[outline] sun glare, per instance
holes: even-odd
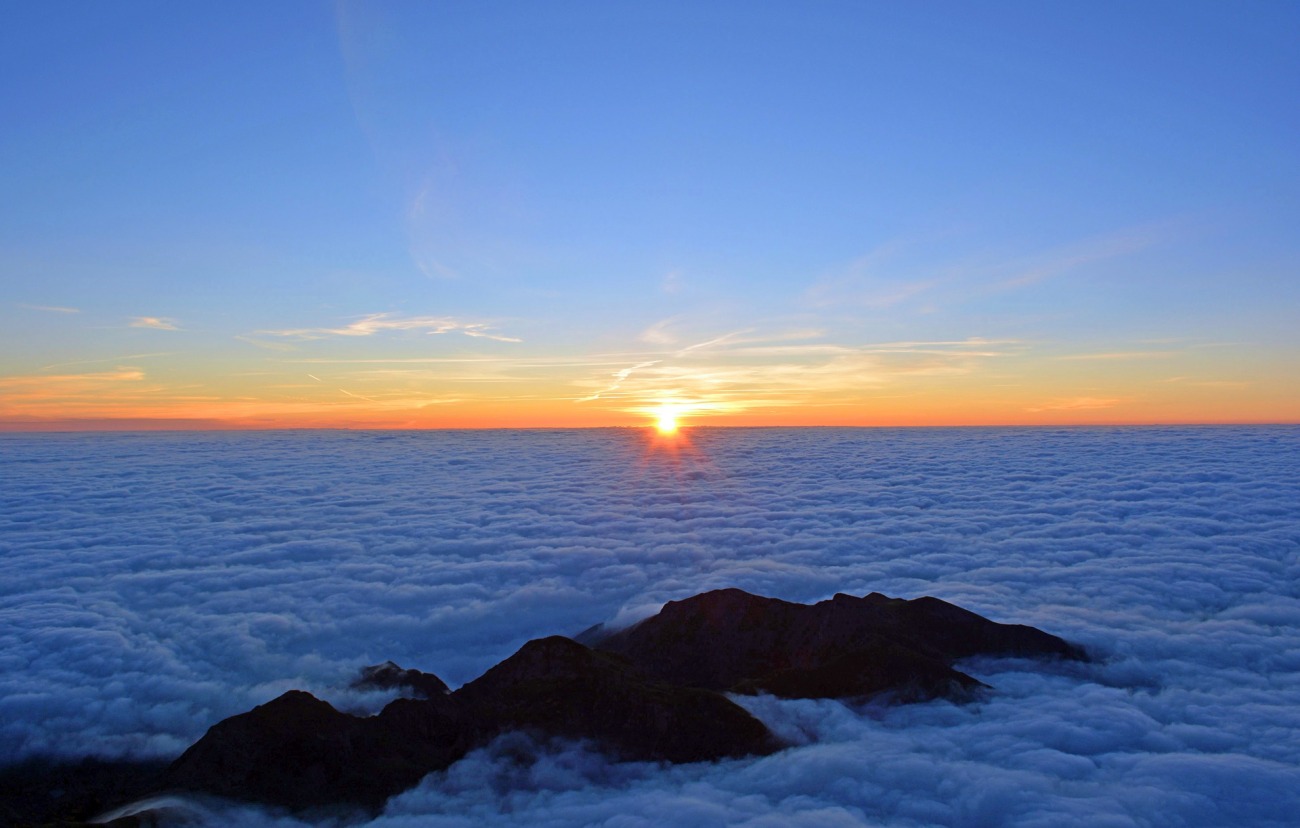
[[[678,434],[681,424],[682,415],[687,412],[687,408],[681,404],[674,402],[663,402],[652,408],[644,409],[645,412],[651,416],[657,433],[662,437],[672,437]]]
[[[664,413],[657,416],[656,427],[660,435],[672,435],[676,433],[678,429],[678,421],[675,414],[668,413]]]

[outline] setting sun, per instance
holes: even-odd
[[[656,423],[656,427],[659,433],[663,435],[671,435],[676,433],[678,429],[678,423],[677,416],[672,413],[663,413],[658,416]]]
[[[677,433],[681,425],[680,420],[683,414],[690,409],[682,404],[675,402],[661,402],[655,407],[645,411],[653,417],[657,432],[664,436],[671,436]]]

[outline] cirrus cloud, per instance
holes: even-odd
[[[403,317],[388,313],[374,313],[340,327],[302,328],[258,331],[257,335],[281,337],[302,340],[310,340],[331,337],[362,337],[390,331],[422,331],[434,335],[456,332],[466,336],[513,343],[522,342],[517,338],[498,334],[486,323],[465,321],[449,317],[416,316],[412,317]]]
[[[176,331],[181,330],[178,323],[173,319],[161,317],[139,316],[133,318],[129,324],[130,327],[170,331]]]

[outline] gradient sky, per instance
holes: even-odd
[[[666,404],[695,424],[876,425],[1300,421],[1300,4],[1280,2],[1180,2],[184,3],[3,2],[0,28],[0,427],[333,426],[415,427],[641,425]]]

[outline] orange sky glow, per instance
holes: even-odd
[[[1069,373],[1070,360],[1054,365],[1022,364],[1018,373],[1001,371],[990,377],[971,365],[929,375],[880,375],[856,388],[848,383],[828,388],[816,381],[769,384],[719,383],[716,373],[674,373],[672,388],[651,384],[594,397],[559,380],[494,383],[490,393],[463,386],[444,394],[413,394],[411,388],[370,379],[328,384],[309,379],[301,383],[247,380],[244,387],[214,380],[185,382],[179,388],[166,378],[152,379],[147,371],[122,367],[99,372],[0,379],[0,431],[322,428],[405,429],[651,427],[668,411],[683,426],[934,426],[1065,425],[1296,422],[1296,383],[1182,378],[1144,369],[1111,365],[1103,375]]]

